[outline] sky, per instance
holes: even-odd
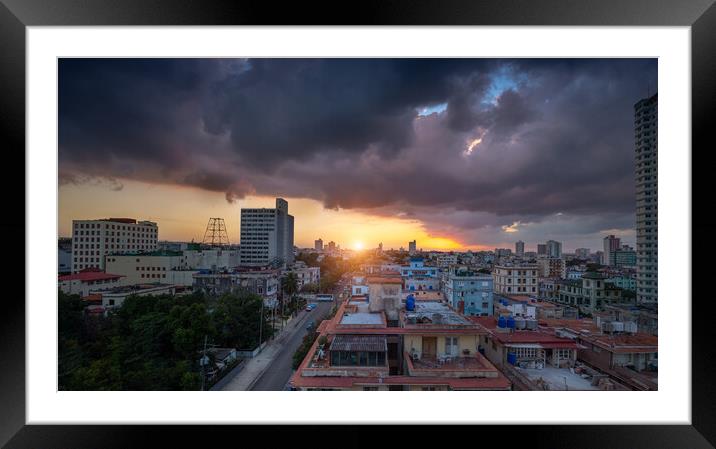
[[[160,240],[201,241],[209,217],[224,217],[231,242],[238,242],[240,207],[273,207],[275,197],[286,198],[295,221],[295,240],[298,247],[312,247],[314,239],[332,240],[344,247],[406,247],[415,238],[418,248],[442,250],[514,248],[514,241],[523,240],[528,251],[549,239],[562,241],[565,252],[581,247],[600,250],[604,235],[614,234],[633,245],[635,240],[633,105],[657,85],[657,61],[651,59],[59,59],[59,79],[59,235],[69,235],[71,220],[123,216],[158,221]]]

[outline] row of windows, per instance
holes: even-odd
[[[528,292],[527,287],[515,287],[514,293],[515,292]],[[507,292],[513,292],[512,287],[508,286],[507,288]],[[531,292],[535,292],[535,287],[531,287]]]
[[[155,266],[149,267],[143,267],[145,266],[139,267],[140,266],[136,267],[135,267],[137,272],[138,271],[166,271],[166,267],[153,267]]]
[[[74,229],[102,229],[109,230],[107,229],[128,230],[135,230],[144,231],[152,233],[157,233],[157,227],[149,227],[141,225],[137,225],[131,226],[123,225],[92,223],[74,223]]]
[[[87,268],[99,268],[99,266],[95,264],[75,264],[74,266],[74,270],[77,271]]]
[[[369,352],[335,351],[331,351],[331,366],[385,366],[386,360],[386,352]]]

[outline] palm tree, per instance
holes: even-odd
[[[285,302],[286,297],[293,298],[298,290],[298,279],[296,273],[290,271],[287,275],[282,278],[282,289],[283,293],[282,306],[282,313],[283,311],[283,305]],[[295,313],[295,309],[294,311],[291,313]]]

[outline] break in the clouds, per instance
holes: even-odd
[[[646,87],[656,85],[657,63],[652,59],[326,59],[61,59],[59,63],[59,147],[61,183],[106,178],[112,187],[118,178],[192,186],[225,193],[229,201],[251,194],[314,198],[328,207],[357,209],[378,215],[409,216],[420,220],[433,234],[454,236],[467,245],[561,238],[571,247],[606,230],[621,230],[626,236],[633,230],[635,207],[633,137],[633,104],[646,95]]]

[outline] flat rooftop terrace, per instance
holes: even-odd
[[[598,390],[600,389],[596,386],[591,385],[591,380],[584,378],[579,374],[573,373],[568,369],[555,367],[548,365],[541,369],[527,369],[516,367],[514,368],[535,383],[545,382],[550,390],[570,390],[572,391],[577,390],[581,391]]]
[[[381,325],[385,323],[383,323],[382,314],[378,313],[364,312],[345,312],[341,319],[340,324],[349,325]]]

